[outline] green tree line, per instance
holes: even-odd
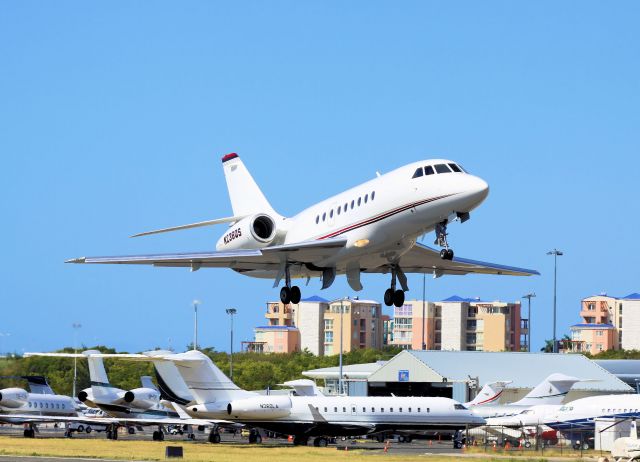
[[[233,354],[233,378],[235,383],[242,388],[249,390],[260,390],[268,387],[273,388],[286,381],[303,378],[302,371],[320,368],[337,366],[339,362],[339,355],[327,356],[316,356],[307,351],[289,353],[266,354],[243,352]],[[26,358],[18,356],[0,360],[0,376],[5,376],[44,375],[55,392],[60,394],[71,395],[73,386],[74,366],[74,358],[36,357]],[[133,389],[141,386],[140,377],[146,374],[155,378],[152,363],[126,361],[114,359],[105,359],[105,368],[112,385],[124,389]],[[343,365],[366,363],[389,359],[401,351],[399,347],[387,347],[382,350],[366,349],[356,350],[343,354]],[[205,348],[200,351],[208,355],[212,360],[225,374],[229,375],[230,363],[229,353],[219,352],[212,348]],[[81,358],[77,358],[77,392],[90,386],[87,361]],[[2,378],[0,382],[0,388],[16,386],[26,388],[25,380]],[[115,349],[103,346],[96,346],[89,348],[83,347],[82,350],[89,349],[98,350],[104,353],[116,353]],[[73,348],[64,348],[58,352],[73,353]]]

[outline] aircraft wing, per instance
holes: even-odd
[[[130,264],[149,265],[165,267],[189,267],[195,270],[204,267],[223,267],[238,270],[277,270],[281,262],[285,260],[291,263],[309,263],[329,257],[333,255],[346,245],[347,240],[342,238],[336,238],[319,241],[309,241],[293,244],[278,245],[254,250],[215,251],[203,252],[122,256],[104,257],[84,257],[68,260],[67,263],[97,264]]]
[[[441,260],[439,252],[418,242],[412,249],[401,257],[400,262],[400,266],[405,273],[431,273],[436,277],[444,275],[463,275],[472,273],[483,274],[491,274],[521,276],[540,275],[538,271],[530,269],[521,268],[486,262],[468,259],[456,256],[451,261],[442,259]],[[388,269],[384,267],[367,269],[367,272],[386,272]]]
[[[4,414],[0,416],[0,422],[15,424],[32,423],[66,423],[77,422],[92,425],[107,425],[114,424],[123,425],[132,424],[144,426],[165,425],[188,425],[203,426],[220,425],[224,426],[231,425],[238,425],[233,421],[210,419],[178,418],[159,418],[155,419],[141,418],[92,417],[80,416],[53,416],[41,415],[19,414]]]

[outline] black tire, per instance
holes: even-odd
[[[93,431],[91,426],[87,426],[85,430],[86,433],[89,434]]]
[[[117,440],[118,438],[118,430],[117,428],[113,430],[112,434],[112,438],[113,440]]]
[[[283,304],[289,304],[291,300],[291,292],[289,288],[285,286],[281,288],[280,293],[280,299]]]
[[[405,435],[405,442],[407,443],[411,443],[412,441],[412,436],[407,435],[406,437]]]
[[[131,427],[128,427],[127,432],[128,430],[128,434],[133,435],[135,434],[135,428]]]
[[[400,290],[396,290],[394,293],[393,298],[393,305],[396,307],[402,307],[404,303],[405,299],[405,296],[404,291]]]
[[[112,430],[108,429],[110,430],[106,430],[106,438],[108,439],[112,439]],[[155,441],[155,431],[154,433],[154,436],[153,437]]]
[[[162,431],[158,431],[159,440],[157,441],[164,441],[164,433]]]
[[[77,432],[81,433],[84,432],[85,428],[81,423],[77,428]]]
[[[158,432],[157,430],[153,432],[152,436],[152,440],[154,441],[158,441]],[[106,437],[110,438],[109,434],[110,436],[111,431],[109,430],[107,433],[108,436]]]
[[[221,439],[220,434],[216,432],[212,431],[209,435],[209,437],[208,439],[210,443],[215,444],[216,444],[220,443]]]
[[[400,435],[396,438],[398,438],[398,442],[400,443],[404,443],[406,440],[404,436],[402,435]]]
[[[384,302],[386,306],[391,306],[393,305],[393,301],[394,291],[390,288],[386,290],[384,294]]]
[[[452,249],[448,249],[447,252],[447,260],[453,260],[454,254],[453,250]]]
[[[255,444],[262,444],[262,436],[259,434],[258,433],[255,437]]]
[[[442,249],[440,252],[440,258],[446,260],[448,254],[447,249]]]
[[[294,304],[298,304],[300,302],[301,298],[301,291],[299,287],[297,286],[293,286],[290,290],[290,303]]]
[[[528,449],[532,447],[532,443],[530,441],[525,441],[524,446],[524,447]]]
[[[320,438],[318,441],[318,447],[327,447],[328,445],[328,440],[325,438]]]

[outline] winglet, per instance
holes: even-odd
[[[86,257],[81,257],[77,258],[71,259],[65,261],[65,263],[77,263],[81,264],[86,262]]]

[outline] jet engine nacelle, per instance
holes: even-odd
[[[273,419],[288,416],[291,410],[292,404],[289,396],[260,396],[231,401],[227,406],[227,414],[233,418],[244,419]]]
[[[139,388],[131,390],[125,392],[122,398],[124,401],[133,407],[141,409],[149,409],[156,405],[160,402],[160,395],[158,391],[150,388]]]
[[[16,388],[8,388],[0,390],[0,406],[7,408],[19,408],[23,406],[27,403],[28,399],[28,393],[24,389]]]
[[[78,400],[87,406],[93,408],[97,408],[97,405],[95,403],[92,390],[91,388],[87,388],[80,391],[77,396]]]
[[[218,251],[241,249],[259,249],[267,246],[271,244],[278,238],[283,237],[285,231],[279,228],[276,219],[266,214],[261,213],[252,216],[246,217],[234,224],[229,229],[217,242],[216,247]]]

